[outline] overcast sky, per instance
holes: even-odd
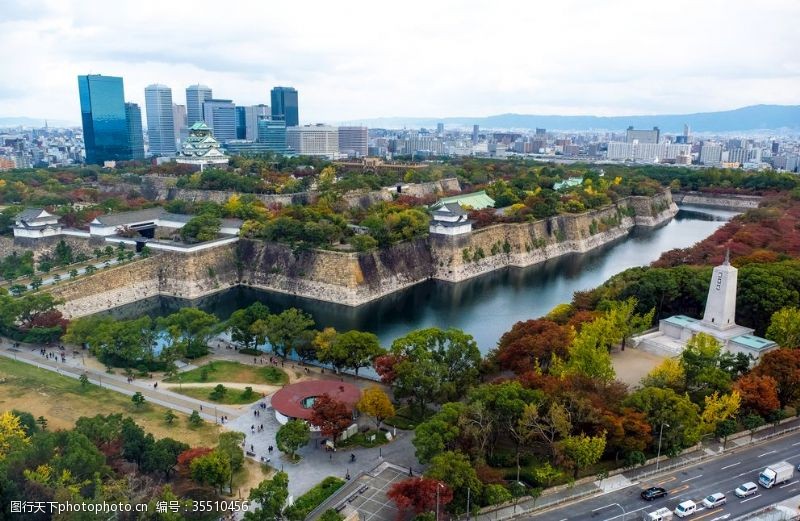
[[[332,122],[384,116],[428,117],[493,115],[499,113],[620,115],[714,111],[761,103],[800,104],[800,0],[585,0],[531,1],[409,0],[392,2],[336,0],[212,0],[0,0],[0,116],[27,116],[80,122],[77,80],[78,74],[97,73],[124,77],[126,99],[143,105],[145,85],[161,82],[173,88],[173,102],[185,103],[185,86],[198,82],[212,86],[215,98],[231,98],[238,104],[269,103],[269,89],[275,85],[293,85],[299,92],[301,122]]]

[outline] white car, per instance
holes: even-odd
[[[722,506],[726,503],[726,496],[722,493],[715,493],[706,497],[702,502],[706,509],[710,509],[715,508]]]
[[[757,493],[758,489],[757,485],[753,482],[748,482],[743,484],[736,488],[734,492],[737,497],[743,498]]]
[[[677,517],[682,518],[686,517],[692,514],[696,511],[697,507],[696,502],[688,500],[681,503],[675,508],[674,512]]]

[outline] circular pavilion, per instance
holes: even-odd
[[[275,412],[276,419],[282,424],[294,419],[310,420],[314,401],[318,397],[326,394],[332,398],[345,403],[353,409],[360,398],[360,389],[355,385],[339,381],[321,380],[311,380],[288,385],[277,391],[271,398],[271,404]]]

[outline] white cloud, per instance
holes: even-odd
[[[0,115],[79,120],[76,76],[90,72],[124,76],[127,99],[142,103],[144,86],[157,82],[172,86],[175,102],[183,102],[185,86],[198,82],[212,86],[215,95],[243,104],[269,103],[269,89],[275,85],[293,85],[300,91],[301,118],[304,122],[346,120],[380,116],[477,116],[508,112],[610,115],[718,110],[759,103],[800,104],[800,5],[796,0],[749,2],[734,0],[650,2],[627,0],[538,2],[420,1],[377,3],[364,0],[291,2],[182,0],[165,1],[33,0],[4,3],[0,32],[2,75],[0,79]]]

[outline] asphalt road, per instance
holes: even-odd
[[[520,519],[534,519],[538,521],[569,521],[573,520],[620,521],[642,520],[643,513],[654,511],[662,507],[673,509],[682,501],[690,499],[698,503],[698,512],[684,519],[695,520],[720,521],[742,515],[800,494],[800,472],[795,471],[794,477],[785,484],[766,489],[760,486],[756,495],[743,499],[736,497],[733,492],[740,484],[750,481],[757,483],[758,474],[766,465],[786,460],[796,466],[800,463],[800,433],[796,433],[762,444],[712,459],[605,494],[550,510],[525,516]],[[711,510],[702,510],[701,501],[705,496],[722,491],[727,497],[727,505]],[[667,497],[649,502],[641,499],[639,495],[642,490],[651,486],[661,486],[669,492]],[[622,507],[626,512],[623,519]]]

